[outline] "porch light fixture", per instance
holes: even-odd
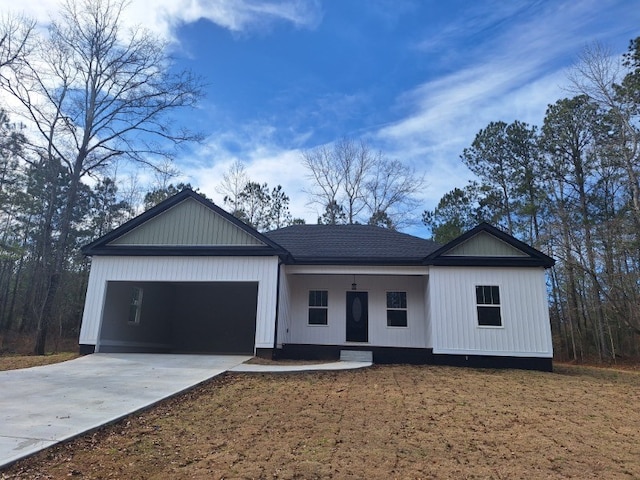
[[[351,284],[351,288],[353,291],[357,290],[357,286],[355,278],[355,275],[353,275],[353,283]]]

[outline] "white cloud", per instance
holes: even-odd
[[[315,0],[155,0],[151,6],[147,0],[129,0],[121,18],[124,27],[142,26],[165,39],[175,41],[173,30],[183,24],[206,20],[235,33],[247,34],[267,30],[276,23],[287,23],[297,28],[315,28],[321,20],[322,14],[319,1]],[[274,127],[259,126],[254,129],[249,127],[244,137],[236,132],[230,133],[216,133],[215,141],[208,142],[198,153],[195,158],[183,159],[178,166],[185,173],[179,178],[174,178],[171,182],[189,181],[222,206],[222,197],[215,190],[222,176],[234,160],[238,159],[247,164],[249,177],[255,181],[266,182],[272,187],[280,184],[291,198],[291,211],[294,216],[309,219],[313,216],[306,207],[304,194],[301,189],[301,180],[304,176],[298,161],[299,151],[276,148],[271,139],[274,134]],[[34,18],[42,27],[57,16],[62,0],[23,0],[18,7],[11,0],[0,0],[0,9],[5,12],[12,12]],[[145,188],[154,184],[154,174],[149,170],[142,169],[136,172],[138,182]],[[125,176],[135,173],[124,167],[120,169]]]
[[[56,11],[61,3],[60,0],[23,0],[17,5],[15,1],[7,0],[0,0],[0,10],[6,13],[9,12],[14,12],[20,14],[24,14],[40,23],[46,23],[50,20],[50,16],[52,12]]]
[[[290,212],[295,217],[303,218],[309,223],[315,223],[318,214],[307,203],[307,196],[304,191],[307,184],[306,172],[300,161],[301,150],[280,147],[273,139],[278,132],[272,127],[253,125],[242,131],[217,133],[211,136],[193,157],[181,161],[184,180],[191,182],[193,186],[197,187],[217,204],[223,206],[223,197],[217,190],[223,176],[235,161],[240,161],[246,166],[248,177],[253,181],[268,184],[271,189],[281,184],[284,191],[290,198]]]
[[[442,25],[438,30],[430,30],[427,37],[417,42],[415,48],[429,54],[440,53],[443,49],[448,50],[459,42],[464,42],[468,39],[494,26],[506,21],[523,9],[521,3],[516,1],[501,2],[468,2],[459,13],[452,16],[452,22]],[[472,50],[474,46],[467,44],[467,49]]]
[[[286,22],[298,28],[315,28],[321,20],[322,14],[318,0],[155,0],[151,3],[146,0],[130,0],[122,18],[123,24],[129,27],[141,26],[168,40],[175,40],[173,30],[177,26],[202,20],[207,20],[221,27],[236,33],[247,33],[251,31],[267,29],[273,24],[279,22]],[[6,12],[11,11],[23,13],[41,23],[46,23],[55,15],[61,4],[61,0],[23,0],[18,7],[12,0],[0,0],[0,9]]]
[[[621,35],[628,36],[625,43],[638,33],[627,33],[640,19],[640,9],[629,9],[625,1],[584,0],[580,2],[503,2],[495,1],[471,3],[451,18],[451,23],[426,33],[430,39],[415,42],[411,53],[422,52],[425,61],[433,62],[444,75],[428,80],[397,96],[395,111],[401,113],[401,119],[366,133],[390,157],[410,162],[426,174],[428,185],[423,194],[424,208],[433,209],[444,193],[463,184],[472,176],[459,159],[462,150],[471,144],[476,133],[493,120],[510,122],[516,119],[540,125],[547,105],[568,94],[562,87],[567,84],[564,68],[584,45],[595,40],[606,42]],[[307,206],[307,196],[303,191],[307,181],[297,148],[311,132],[300,133],[301,138],[293,138],[298,114],[295,110],[287,112],[294,122],[283,147],[282,132],[272,125],[229,126],[230,131],[215,133],[193,157],[180,162],[185,178],[221,205],[222,199],[215,189],[234,159],[245,162],[251,179],[274,186],[281,184],[290,197],[292,214],[314,223],[318,214]],[[315,28],[322,19],[321,5],[315,0],[156,0],[151,8],[145,0],[132,0],[125,19],[128,25],[140,24],[171,40],[176,27],[203,19],[237,34],[268,31],[274,24],[285,23],[296,28]],[[304,116],[311,116],[318,130],[347,116],[369,101],[366,92],[370,85],[349,93],[333,92],[322,97],[310,95]],[[55,0],[22,0],[20,8],[44,22],[60,2]],[[0,0],[0,9],[7,11],[14,7],[14,2]],[[620,24],[621,15],[625,16],[625,26]]]
[[[459,159],[463,149],[471,144],[476,133],[492,121],[510,122],[516,119],[540,126],[548,104],[568,95],[566,66],[588,42],[599,40],[605,41],[618,34],[611,19],[621,14],[622,6],[617,5],[617,12],[594,1],[539,4],[540,10],[528,15],[509,2],[500,10],[488,13],[485,19],[479,11],[470,11],[467,18],[457,18],[454,24],[443,27],[442,32],[430,32],[435,40],[426,41],[419,45],[430,56],[445,43],[448,49],[460,37],[475,33],[507,20],[508,27],[501,26],[484,41],[470,47],[466,55],[443,56],[457,64],[448,65],[450,73],[425,82],[397,97],[396,108],[407,113],[401,119],[377,131],[377,138],[391,155],[422,165],[430,184],[424,196],[426,208],[433,209],[443,194],[457,186],[463,186],[472,175]],[[604,27],[590,34],[596,16],[606,17]],[[631,14],[640,18],[638,12]]]

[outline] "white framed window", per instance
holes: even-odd
[[[132,290],[131,300],[129,310],[128,324],[138,325],[140,322],[142,306],[143,294],[143,289],[140,287],[133,287]]]
[[[328,325],[328,291],[324,290],[309,290],[308,311],[308,325]]]
[[[406,292],[401,292],[395,291],[386,293],[387,319],[387,327],[408,327],[407,314],[407,296]]]
[[[499,287],[497,286],[476,286],[476,300],[477,308],[478,326],[485,327],[502,327],[500,296]]]

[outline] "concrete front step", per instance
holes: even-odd
[[[363,362],[373,362],[373,351],[353,350],[340,350],[340,361]]]

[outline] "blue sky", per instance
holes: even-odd
[[[516,119],[540,125],[547,105],[569,94],[567,73],[583,48],[596,41],[607,45],[615,56],[626,51],[630,40],[640,34],[640,0],[461,1],[401,0],[209,0],[156,0],[150,8],[145,0],[132,0],[126,19],[131,24],[139,23],[170,40],[177,67],[187,67],[202,75],[208,84],[207,95],[196,112],[178,119],[204,132],[207,140],[184,154],[177,164],[185,179],[222,204],[216,189],[222,175],[235,159],[245,163],[251,179],[274,186],[281,183],[291,200],[292,213],[314,223],[318,209],[307,204],[305,171],[300,164],[300,152],[344,137],[363,138],[390,158],[411,164],[426,175],[427,185],[422,195],[423,209],[432,209],[443,194],[473,177],[458,158],[478,131],[491,121]],[[45,23],[58,0],[24,0],[24,9]],[[9,0],[0,0],[0,7],[10,5]]]

